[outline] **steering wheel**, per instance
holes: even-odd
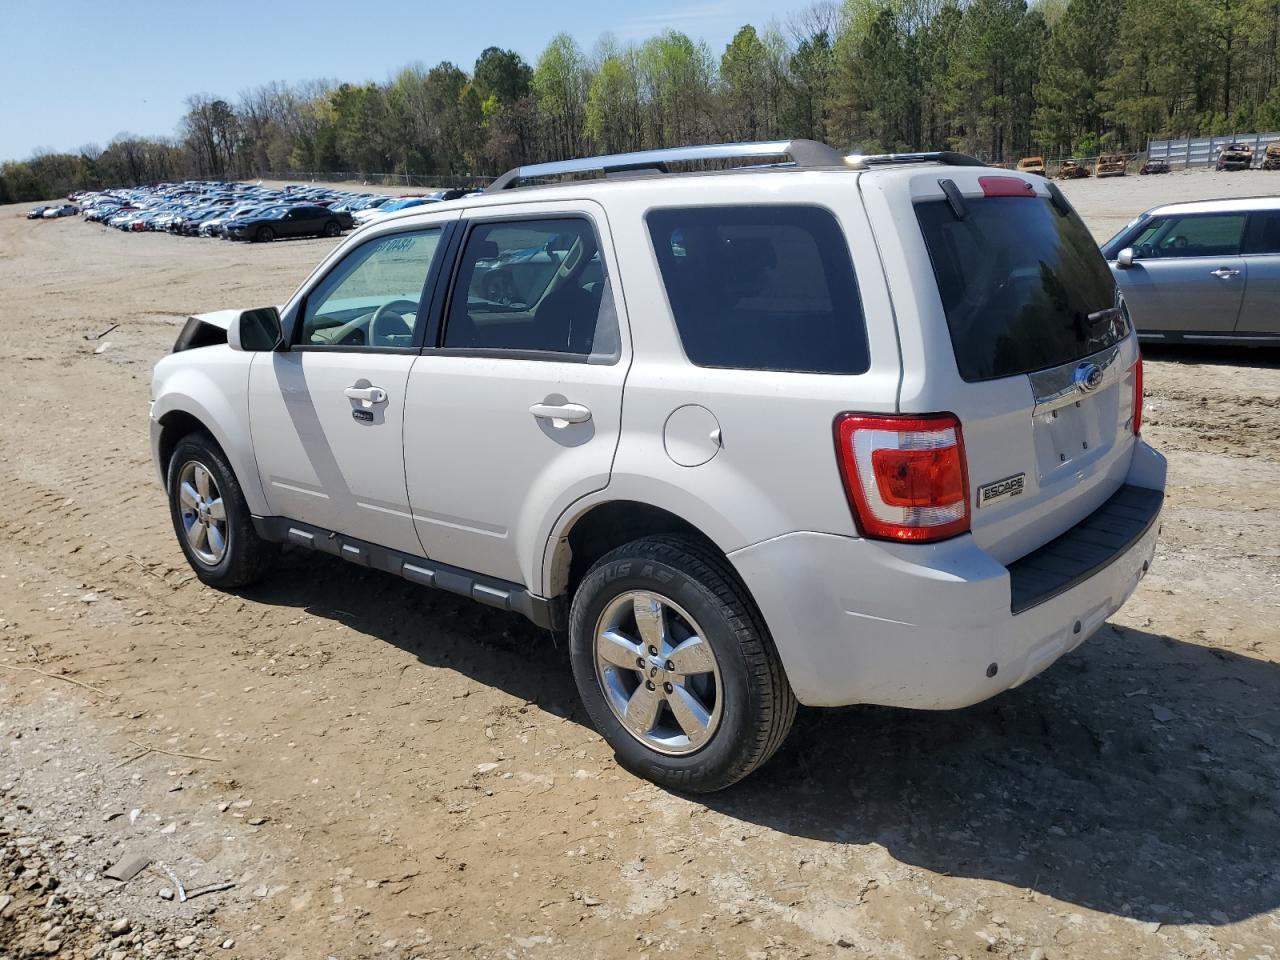
[[[387,316],[394,316],[399,320],[402,331],[396,331],[402,335],[412,335],[412,330],[404,319],[404,313],[416,313],[419,307],[416,302],[405,299],[398,299],[387,302],[376,309],[369,322],[369,331],[367,341],[369,345],[388,345],[386,341],[391,334],[381,330]]]
[[[486,300],[505,306],[511,305],[518,296],[518,291],[515,286],[514,281],[509,271],[501,270],[492,270],[484,275],[481,284],[481,292]]]

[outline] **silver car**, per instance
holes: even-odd
[[[1280,344],[1280,197],[1197,201],[1161,206],[1144,213],[1102,246],[1141,340],[1159,342],[1215,342],[1250,345]]]

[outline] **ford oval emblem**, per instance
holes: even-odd
[[[1091,392],[1101,385],[1104,378],[1104,371],[1094,362],[1085,362],[1078,365],[1073,376],[1073,381],[1081,392]]]

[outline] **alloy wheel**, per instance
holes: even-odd
[[[215,566],[221,561],[227,551],[227,522],[225,506],[214,476],[205,465],[197,461],[189,461],[180,468],[178,479],[178,491],[180,514],[188,545],[194,554],[206,565]]]
[[[709,742],[719,725],[722,712],[722,687],[717,659],[702,629],[684,609],[660,594],[648,591],[627,591],[611,601],[599,617],[594,633],[594,655],[597,677],[612,712],[630,734],[650,749],[670,756],[696,752]]]

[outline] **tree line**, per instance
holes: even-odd
[[[48,198],[74,189],[188,178],[243,178],[284,171],[491,176],[513,166],[555,158],[701,142],[805,137],[866,153],[952,148],[998,163],[1033,153],[1063,155],[1140,150],[1150,138],[1280,129],[1280,0],[848,0],[820,3],[764,27],[745,25],[718,54],[704,42],[672,29],[637,44],[606,34],[587,52],[566,32],[553,38],[532,64],[516,51],[491,46],[468,71],[451,62],[408,65],[382,84],[318,80],[300,84],[271,83],[243,92],[234,100],[196,94],[173,137],[151,138],[122,134],[104,148],[89,145],[72,154],[44,153],[0,167],[0,201]]]

